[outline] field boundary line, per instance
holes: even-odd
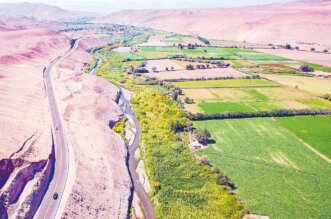
[[[274,88],[285,87],[282,85],[278,85],[274,86],[233,86],[225,87],[227,86],[217,87],[212,87],[214,86],[209,87],[195,88],[180,88],[184,90],[187,89],[214,89],[218,88],[222,89],[231,88],[229,89],[242,88]],[[169,82],[171,81],[166,81]]]
[[[331,159],[330,159],[326,156],[320,152],[312,146],[306,142],[298,136],[292,131],[287,128],[280,123],[273,117],[272,119],[281,127],[287,131],[300,142],[302,143],[308,148],[319,156],[330,164],[331,164]]]

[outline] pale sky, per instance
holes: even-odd
[[[249,5],[266,4],[277,2],[282,3],[292,1],[290,0],[27,0],[23,1],[19,0],[0,0],[0,3],[18,3],[23,2],[40,3],[44,3],[61,7],[68,10],[81,11],[92,11],[102,13],[117,11],[125,9],[153,9],[176,8],[202,8],[225,7],[232,7]]]

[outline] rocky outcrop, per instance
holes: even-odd
[[[49,184],[53,177],[54,169],[55,165],[55,161],[54,144],[53,145],[53,149],[47,161],[47,163],[44,169],[43,170],[41,175],[37,181],[34,185],[31,193],[26,199],[23,203],[18,211],[18,217],[21,218],[33,218],[33,217],[37,211],[39,206],[42,201],[45,194],[49,186]]]
[[[1,174],[0,179],[1,183],[0,198],[0,218],[16,217],[21,218],[33,218],[39,206],[51,180],[53,175],[55,159],[53,149],[47,160],[46,158],[39,161],[33,162],[23,159],[29,151],[30,147],[23,148],[14,154],[16,158],[12,158],[0,160],[0,164]],[[32,188],[26,186],[31,182],[35,182]],[[24,191],[28,194],[28,196],[22,195]]]
[[[0,173],[1,171],[0,178],[0,189],[4,186],[8,179],[10,175],[13,171],[15,167],[13,161],[10,159],[2,159],[4,160],[0,160]]]

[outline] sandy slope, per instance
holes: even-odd
[[[48,155],[51,149],[50,122],[49,118],[47,101],[44,89],[42,71],[44,67],[51,60],[59,54],[65,51],[69,46],[67,38],[59,35],[51,31],[40,29],[32,29],[30,30],[24,30],[4,32],[0,32],[0,108],[0,140],[1,144],[0,151],[0,159],[7,158],[21,147],[24,141],[36,132],[40,135],[39,139],[35,142],[34,147],[43,152],[43,156]],[[39,160],[38,153],[32,159]]]
[[[68,200],[64,209],[63,216],[82,218],[125,218],[128,212],[128,202],[131,184],[125,161],[127,154],[124,143],[120,136],[112,131],[108,123],[117,121],[121,118],[122,114],[121,110],[116,103],[118,89],[113,85],[97,77],[89,75],[83,73],[83,66],[92,60],[89,54],[85,51],[88,45],[95,46],[105,44],[105,40],[88,38],[81,43],[77,51],[72,55],[63,63],[58,66],[54,73],[54,85],[65,129],[67,133],[69,146],[73,151],[74,157],[70,157],[70,162],[74,162],[70,165],[68,186],[72,188],[72,191],[66,189],[65,195]]]
[[[42,29],[16,30],[11,29],[11,31],[4,31],[0,32],[0,122],[0,166],[1,170],[0,179],[4,184],[0,191],[0,195],[6,196],[8,200],[4,203],[0,202],[0,218],[6,214],[10,217],[16,217],[18,213],[22,217],[26,217],[34,211],[36,206],[27,205],[26,207],[27,202],[37,203],[38,197],[28,197],[35,192],[39,192],[39,198],[42,197],[39,188],[44,188],[39,186],[43,184],[43,179],[42,172],[48,171],[50,167],[47,161],[51,153],[52,145],[51,126],[47,100],[44,88],[43,79],[43,68],[51,60],[69,48],[68,38],[51,31]],[[8,206],[7,209],[1,209],[4,206]],[[6,180],[6,174],[10,177]],[[13,162],[13,166],[9,165]]]
[[[116,102],[118,89],[102,79],[82,73],[83,67],[93,60],[85,50],[90,46],[98,46],[109,42],[108,40],[87,38],[70,58],[53,70],[54,87],[68,140],[70,149],[70,169],[69,178],[64,197],[68,200],[60,207],[60,211],[71,217],[86,218],[123,218],[127,217],[131,183],[125,163],[127,153],[123,140],[109,128],[109,122],[118,121],[121,117],[122,113]],[[51,125],[47,99],[45,93],[42,74],[44,66],[52,60],[70,48],[69,38],[52,31],[41,29],[30,29],[28,30],[14,30],[0,32],[0,171],[0,195],[6,195],[11,203],[6,207],[8,203],[0,200],[0,218],[8,216],[16,217],[18,213],[24,217],[29,213],[28,200],[32,200],[31,194],[36,191],[36,185],[40,185],[40,181],[44,172],[49,171],[50,157],[52,146]],[[42,197],[40,191],[34,197]],[[22,185],[24,190],[17,192]],[[20,197],[15,201],[16,194]],[[37,174],[33,171],[38,169]]]
[[[234,40],[244,40],[254,42],[272,43],[303,42],[326,44],[331,45],[331,40],[330,36],[331,30],[331,1],[312,1],[295,3],[267,5],[250,7],[223,9],[194,9],[172,10],[152,10],[130,11],[124,11],[108,15],[100,19],[102,21],[151,27],[153,28],[182,33],[197,34],[210,38]]]

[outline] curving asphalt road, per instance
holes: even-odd
[[[145,219],[156,219],[154,208],[149,195],[145,190],[143,185],[139,182],[139,176],[136,171],[138,163],[134,157],[134,153],[139,147],[139,142],[141,131],[140,124],[131,108],[129,100],[125,96],[130,95],[128,91],[123,88],[120,88],[120,97],[122,104],[122,108],[125,115],[132,120],[136,129],[135,136],[134,134],[134,139],[130,145],[128,145],[129,159],[129,170],[133,185],[134,190],[137,194],[137,195],[140,200],[140,202]]]
[[[54,66],[60,63],[73,53],[77,48],[79,43],[82,38],[76,40],[74,44],[64,55],[60,56],[55,59],[45,68],[43,73],[44,81],[45,88],[49,103],[49,108],[51,115],[52,127],[54,140],[55,150],[55,165],[54,174],[47,191],[43,198],[38,210],[34,218],[41,219],[51,219],[56,217],[57,213],[62,197],[65,188],[68,175],[69,165],[69,150],[66,137],[61,121],[60,115],[57,104],[52,83],[51,75],[51,71]],[[54,193],[58,193],[58,198],[55,200],[53,197]]]

